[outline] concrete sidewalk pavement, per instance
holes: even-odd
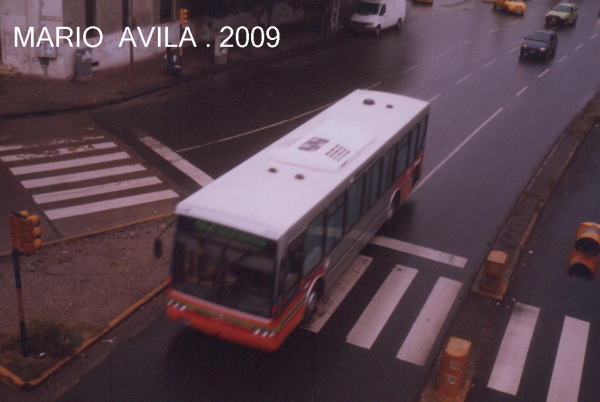
[[[152,92],[184,83],[217,72],[263,62],[275,57],[283,57],[294,49],[301,49],[324,40],[327,36],[315,32],[310,21],[306,20],[301,22],[280,27],[281,37],[279,44],[274,48],[264,47],[228,48],[228,61],[224,64],[216,64],[214,54],[214,43],[198,43],[196,47],[184,47],[182,60],[183,76],[176,78],[166,75],[166,61],[163,55],[135,62],[135,48],[133,69],[130,64],[106,70],[93,71],[90,76],[65,80],[59,80],[15,74],[10,70],[0,71],[0,118],[16,118],[86,109],[127,100]]]

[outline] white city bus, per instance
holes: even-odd
[[[310,317],[324,293],[408,194],[421,175],[429,106],[427,102],[399,95],[365,90],[356,90],[269,146],[177,205],[177,221],[166,316],[173,320],[227,340],[270,351],[276,350],[300,322]]]

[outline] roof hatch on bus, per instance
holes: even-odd
[[[328,120],[322,123],[309,133],[287,146],[270,150],[270,156],[279,161],[288,164],[324,171],[338,171],[348,162],[359,153],[373,140],[373,136],[366,131],[357,127],[335,121]]]

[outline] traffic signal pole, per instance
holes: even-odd
[[[31,255],[42,246],[40,224],[40,218],[36,215],[30,215],[26,210],[22,211],[14,211],[10,213],[10,220],[11,240],[12,250],[11,255],[13,260],[13,264],[17,298],[21,344],[23,357],[28,354],[24,309],[22,290],[20,266],[20,255]]]
[[[21,280],[20,269],[20,258],[21,252],[17,249],[13,249],[11,254],[13,261],[14,275],[15,279],[17,299],[20,331],[21,347],[23,356],[27,355],[27,342],[25,320],[24,308],[23,301]]]

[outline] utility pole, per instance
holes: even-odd
[[[130,51],[130,75],[131,79],[132,89],[135,89],[135,85],[134,64],[134,53],[133,44],[131,40],[129,45]],[[129,0],[129,21],[130,29],[133,31],[136,27],[135,19],[133,13],[133,0]]]

